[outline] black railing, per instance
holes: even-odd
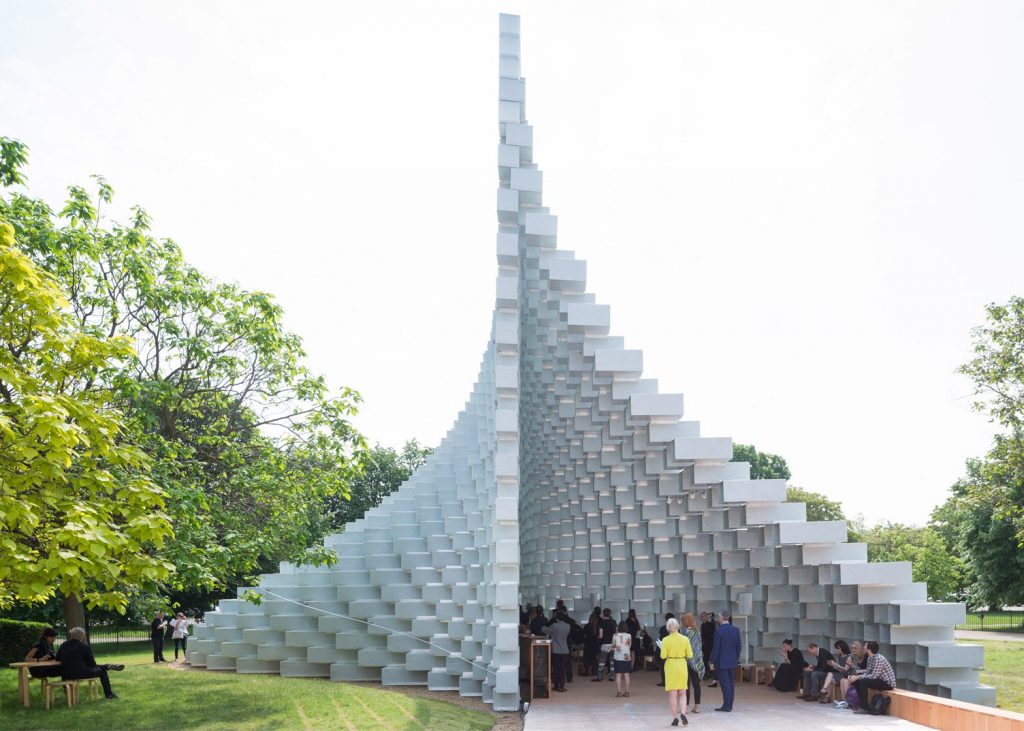
[[[150,640],[150,631],[148,625],[92,625],[87,628],[89,643],[93,645],[116,645],[146,642]],[[57,626],[58,638],[61,642],[67,638],[67,628]]]
[[[1003,609],[989,610],[971,610],[967,615],[967,622],[956,626],[956,629],[967,630],[1003,632],[1024,632],[1024,609]]]

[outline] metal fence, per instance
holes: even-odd
[[[90,645],[116,645],[146,642],[150,640],[150,631],[148,625],[90,625],[86,629]],[[67,640],[67,627],[56,627],[59,641]]]
[[[1001,632],[1024,632],[1024,609],[1016,608],[1012,609],[978,610],[967,612],[967,622],[956,626],[956,629]]]

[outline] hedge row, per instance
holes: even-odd
[[[5,666],[10,663],[23,661],[29,650],[40,638],[44,629],[48,627],[45,623],[20,621],[5,619],[0,619],[0,666]]]

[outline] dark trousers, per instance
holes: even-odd
[[[574,654],[570,649],[570,653],[566,657],[566,678],[567,682],[573,682],[573,662]]]
[[[106,666],[99,666],[85,669],[84,674],[79,678],[64,678],[69,680],[78,679],[95,678],[99,678],[105,695],[108,697],[112,695],[112,691]]]
[[[552,653],[553,675],[553,687],[559,690],[564,689],[566,681],[566,669],[569,659],[569,654]]]
[[[179,643],[181,648],[182,655],[184,656],[187,651],[187,640],[186,636],[181,638],[174,638],[174,647],[175,659],[178,659]]]
[[[705,670],[704,677],[707,678],[713,677],[713,672],[710,668],[710,664],[711,648],[709,644],[704,644],[702,647],[702,652]]]
[[[732,710],[735,696],[734,681],[735,668],[724,669],[716,667],[717,679],[720,685],[723,696],[723,708]]]
[[[803,695],[817,695],[825,678],[828,673],[816,670],[806,669],[803,672]]]
[[[32,678],[40,679],[41,678],[57,677],[61,675],[61,669],[59,666],[39,667],[29,667],[29,672]]]
[[[156,662],[164,660],[162,652],[164,641],[163,633],[158,635],[154,634],[151,639],[153,648],[154,662]]]
[[[688,705],[690,701],[690,694],[692,688],[694,700],[695,705],[701,703],[701,679],[699,673],[694,669],[688,665],[688,687],[686,691],[686,701]]]
[[[892,686],[885,682],[880,678],[865,678],[855,682],[854,687],[856,688],[861,707],[862,708],[866,707],[868,702],[868,689],[883,690],[892,690]]]

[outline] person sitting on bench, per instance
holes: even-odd
[[[43,632],[39,640],[29,651],[25,658],[25,662],[41,662],[56,659],[53,645],[58,633],[51,627],[47,627]],[[32,677],[37,679],[60,676],[60,668],[56,666],[30,667],[29,672]]]
[[[797,697],[803,700],[812,701],[819,701],[819,690],[823,681],[829,676],[830,670],[829,662],[834,661],[833,655],[826,648],[820,648],[816,643],[810,642],[807,647],[809,653],[815,660],[815,664],[804,669],[802,677],[803,691]]]
[[[780,653],[782,659],[769,686],[781,692],[790,692],[796,689],[799,680],[804,669],[807,665],[800,650],[793,647],[793,641],[789,639],[784,639]]]
[[[837,685],[853,671],[854,663],[850,647],[845,641],[840,639],[835,642],[833,646],[836,654],[835,659],[829,662],[830,672],[826,677],[822,689],[820,703],[830,703],[829,697],[833,684]]]
[[[868,699],[868,689],[885,690],[892,690],[895,685],[895,674],[891,665],[887,659],[879,653],[879,643],[873,640],[867,642],[865,646],[868,658],[866,670],[849,676],[849,680],[853,683],[860,700],[860,708],[854,713],[866,713],[865,709]]]
[[[63,680],[75,680],[93,678],[99,678],[107,699],[113,699],[118,697],[112,691],[108,675],[108,670],[120,671],[124,669],[123,665],[117,664],[97,665],[91,649],[86,642],[86,631],[81,627],[75,627],[68,631],[68,640],[61,645],[57,653],[56,659],[61,662],[61,676]]]

